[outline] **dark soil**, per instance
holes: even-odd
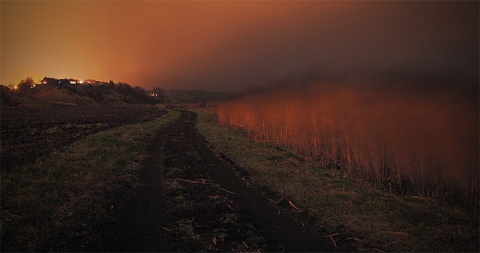
[[[118,126],[143,122],[155,119],[164,114],[166,112],[150,105],[82,106],[50,105],[52,106],[20,107],[12,107],[2,106],[0,112],[1,121],[0,126],[1,145],[0,156],[0,166],[1,170],[5,171],[11,170],[13,167],[31,162],[41,156],[46,155],[81,138],[99,131]]]
[[[106,229],[103,245],[92,250],[113,251],[283,251],[331,251],[325,240],[318,232],[305,226],[292,214],[295,210],[287,211],[273,205],[260,190],[246,184],[231,165],[215,155],[205,144],[203,140],[194,130],[196,115],[188,111],[182,111],[182,116],[178,121],[160,133],[149,148],[150,157],[145,163],[140,177],[144,186],[139,189],[134,200],[129,204],[120,204],[118,208],[118,222]]]

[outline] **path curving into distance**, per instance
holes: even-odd
[[[236,176],[234,168],[208,148],[204,140],[195,130],[196,114],[182,109],[180,118],[170,126],[160,132],[148,147],[149,155],[140,174],[142,184],[131,203],[118,216],[120,221],[106,230],[104,243],[94,250],[119,251],[238,251],[329,251],[333,250],[324,241],[298,223],[286,212],[282,212],[264,197],[256,187],[247,186],[243,180]]]

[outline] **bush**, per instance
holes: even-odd
[[[1,85],[0,86],[0,104],[2,105],[15,106],[18,104],[18,100],[12,93],[8,87]]]

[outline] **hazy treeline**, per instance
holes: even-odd
[[[449,198],[453,200],[466,200],[470,203],[478,203],[479,185],[479,128],[478,91],[472,95],[472,90],[463,90],[413,84],[382,84],[370,82],[315,82],[298,88],[285,86],[244,96],[217,104],[217,114],[221,123],[247,130],[256,139],[266,140],[289,146],[293,150],[317,163],[334,168],[340,168],[389,188],[393,191],[439,198]]]
[[[44,84],[35,84],[31,78],[27,78],[27,79],[20,81],[17,86],[17,90],[11,90],[4,86],[2,86],[1,94],[2,94],[1,102],[4,104],[14,106],[21,102],[17,97],[34,98],[48,98],[49,95],[54,96],[50,91],[53,90],[65,90],[67,95],[77,95],[80,97],[84,97],[89,98],[96,103],[101,104],[110,104],[114,102],[118,103],[118,102],[130,104],[154,104],[159,102],[163,102],[163,96],[151,97],[145,89],[138,86],[133,87],[126,83],[119,82],[115,84],[112,80],[108,83],[94,84],[71,84],[67,82],[55,82]]]

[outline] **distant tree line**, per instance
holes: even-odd
[[[24,97],[31,97],[45,89],[63,89],[67,90],[68,94],[81,96],[90,98],[99,104],[107,104],[111,103],[111,98],[115,97],[122,100],[121,102],[129,104],[152,104],[159,103],[164,101],[163,93],[163,89],[159,88],[155,89],[158,95],[153,96],[143,88],[138,86],[133,87],[126,83],[121,82],[115,83],[113,81],[94,84],[89,84],[85,83],[81,84],[72,84],[68,82],[68,79],[50,79],[55,80],[44,84],[36,84],[30,76],[24,80],[20,81],[13,91],[3,85],[1,88],[1,103],[14,106],[19,103],[15,98],[15,96]]]

